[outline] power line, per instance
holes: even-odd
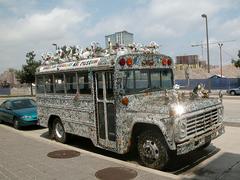
[[[217,44],[219,47],[220,56],[219,54],[220,60],[220,73],[222,78],[222,51],[223,43],[226,43],[235,41],[237,40],[226,40],[224,41],[220,41],[208,43],[209,44]],[[195,47],[201,46],[202,52],[202,59],[203,57],[203,46],[207,44],[199,43],[201,44],[194,44],[190,46]]]

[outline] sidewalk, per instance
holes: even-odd
[[[8,179],[13,180],[17,179],[28,180],[51,180],[55,179],[66,180],[88,180],[97,179],[95,175],[96,172],[105,168],[114,167],[122,167],[129,168],[131,172],[135,172],[137,175],[134,179],[138,180],[142,179],[157,180],[163,180],[178,179],[178,176],[147,168],[137,165],[103,156],[92,153],[76,148],[39,137],[37,137],[23,131],[18,131],[6,125],[0,125],[0,179]],[[77,157],[66,159],[54,159],[47,156],[47,153],[58,150],[71,150],[79,151],[81,154]],[[118,179],[124,180],[124,174],[118,174],[116,173],[113,180]],[[107,172],[110,174],[114,172]]]

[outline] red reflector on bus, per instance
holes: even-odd
[[[119,63],[122,67],[123,66],[126,64],[126,60],[123,58],[122,57],[119,61]]]
[[[164,59],[166,58],[162,59],[162,65],[164,65],[164,66],[168,64],[168,59]]]
[[[171,59],[168,59],[167,62],[168,65],[170,66],[172,63]]]

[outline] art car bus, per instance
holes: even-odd
[[[221,97],[217,98],[208,97],[201,93],[201,88],[197,91],[190,93],[181,92],[174,88],[173,60],[168,56],[156,52],[129,50],[122,53],[115,53],[104,56],[92,56],[85,59],[54,63],[41,65],[37,70],[36,75],[36,100],[40,125],[49,128],[49,135],[57,141],[64,143],[66,142],[68,134],[73,134],[84,137],[89,138],[95,146],[121,154],[124,154],[136,147],[141,164],[147,167],[158,169],[162,169],[166,166],[173,156],[189,153],[194,150],[203,148],[209,145],[211,141],[224,133],[223,118],[223,108]]]

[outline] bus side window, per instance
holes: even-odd
[[[55,93],[59,93],[64,94],[65,93],[64,86],[64,78],[63,74],[56,74],[54,75],[55,85]]]
[[[71,73],[67,73],[65,74],[66,80],[66,90],[67,94],[76,94],[77,90],[77,89],[76,73],[75,72]]]
[[[79,89],[79,93],[82,94],[91,94],[91,90],[89,80],[89,73],[85,72],[86,73],[79,73],[78,75]]]
[[[163,69],[161,72],[162,81],[162,85],[164,89],[168,89],[172,88],[172,83],[173,79],[171,70],[167,69]]]
[[[106,97],[111,99],[111,97],[112,99],[114,94],[113,93],[113,87],[114,83],[113,76],[113,72],[106,72],[105,75],[106,90]]]
[[[53,75],[46,75],[45,77],[45,81],[46,93],[54,93],[53,90]]]
[[[44,76],[37,76],[36,78],[36,82],[37,86],[36,87],[37,93],[45,93],[44,90]]]

